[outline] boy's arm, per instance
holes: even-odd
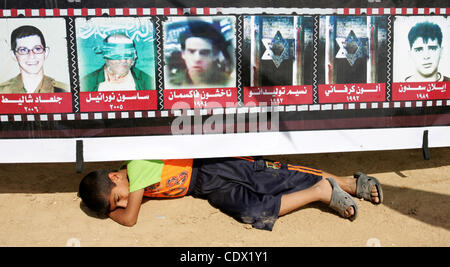
[[[109,217],[120,224],[127,226],[132,226],[136,224],[139,212],[143,197],[144,193],[144,189],[140,189],[129,194],[128,199],[127,208],[117,208],[109,213]]]

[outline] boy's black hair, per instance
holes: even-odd
[[[35,35],[39,36],[39,37],[44,48],[46,47],[45,39],[42,32],[37,28],[33,26],[29,25],[25,25],[15,29],[11,34],[11,50],[15,51],[17,44],[17,39]]]
[[[98,213],[102,216],[107,216],[110,211],[110,207],[109,198],[112,188],[116,185],[109,179],[108,174],[112,171],[103,169],[98,169],[100,170],[93,171],[87,174],[81,181],[79,187],[79,196],[88,208]]]
[[[418,23],[413,27],[412,27],[408,34],[408,38],[410,46],[411,49],[414,42],[415,42],[417,38],[421,37],[425,43],[429,41],[429,40],[433,40],[437,39],[439,46],[441,46],[443,36],[442,33],[441,28],[436,24],[429,22],[420,22],[422,23]]]

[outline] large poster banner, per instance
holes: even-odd
[[[79,76],[80,80],[80,112],[127,110],[153,110],[157,108],[157,97],[155,89],[155,32],[152,20],[147,17],[135,18],[131,17],[127,18],[121,17],[117,18],[75,18]]]
[[[0,142],[6,147],[24,144],[37,150],[50,146],[55,152],[47,157],[33,151],[28,157],[2,152],[1,162],[30,161],[73,161],[76,153],[57,142],[85,141],[85,155],[88,160],[102,160],[138,158],[232,156],[236,155],[327,152],[398,148],[396,144],[410,139],[399,148],[415,148],[423,144],[422,133],[430,130],[431,146],[450,146],[450,7],[383,7],[381,2],[377,7],[289,8],[257,7],[236,8],[228,7],[191,7],[51,8],[22,8],[0,9],[0,52],[3,56],[0,66]],[[86,145],[95,140],[103,144],[92,151]],[[114,143],[119,147],[117,154],[105,148]],[[361,140],[342,147],[347,140],[358,140],[357,135],[363,136]],[[373,130],[389,130],[382,136],[375,136]],[[318,149],[309,147],[316,142]],[[137,147],[129,146],[136,141]]]

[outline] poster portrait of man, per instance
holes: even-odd
[[[58,18],[43,18],[39,19],[2,19],[0,22],[0,51],[5,55],[0,66],[0,93],[57,93],[70,92],[66,37],[65,20]]]
[[[244,16],[243,70],[244,68],[243,82],[244,86],[265,86],[288,85],[312,85],[313,39],[313,18],[310,16]]]
[[[148,18],[93,18],[88,20],[84,18],[76,18],[78,53],[78,58],[81,92],[119,91],[146,90],[155,90],[155,85],[154,76],[155,70],[155,34],[152,21]]]
[[[235,24],[234,17],[170,17],[164,24],[164,43],[165,73],[165,89],[192,88],[235,87],[235,71]]]
[[[435,82],[450,81],[450,65],[449,52],[448,48],[450,44],[448,40],[449,36],[450,22],[448,17],[438,16],[403,16],[401,17],[395,17],[394,26],[394,63],[393,71],[394,82]]]

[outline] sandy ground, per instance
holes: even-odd
[[[109,219],[98,218],[85,209],[77,195],[78,184],[84,174],[98,167],[116,168],[120,162],[86,163],[82,175],[75,172],[75,163],[59,164],[0,164],[0,246],[195,246],[330,246],[450,246],[450,148],[433,148],[430,160],[424,160],[421,150],[383,151],[279,156],[271,156],[267,158],[318,168],[342,176],[351,176],[354,171],[360,170],[377,177],[384,185],[385,199],[384,204],[376,206],[366,201],[357,200],[360,212],[358,218],[353,222],[343,219],[325,205],[319,203],[313,204],[280,218],[271,232],[259,230],[238,222],[209,205],[207,201],[188,197],[172,200],[151,200],[143,204],[137,225],[130,228],[121,226]]]

